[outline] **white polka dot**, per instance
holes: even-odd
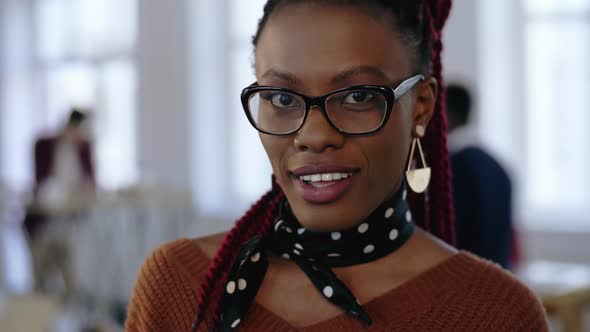
[[[334,240],[339,240],[341,237],[341,233],[337,232],[332,232],[331,234],[331,238]]]
[[[399,233],[397,229],[394,229],[390,231],[389,236],[390,240],[394,240],[398,237]]]
[[[238,326],[240,322],[240,319],[235,320],[231,325],[231,328],[234,328]]]
[[[304,249],[302,245],[298,243],[297,243],[293,246],[296,246],[294,247],[300,250],[303,250]]]
[[[285,227],[286,232],[291,233],[293,233],[293,230],[289,227]]]
[[[327,255],[329,256],[327,257],[339,257],[342,255],[338,253],[331,253]]]
[[[406,218],[407,222],[411,222],[412,218],[411,212],[409,211],[407,211],[406,214]]]
[[[403,195],[403,200],[406,200],[407,196],[407,192],[408,191],[404,190]]]
[[[333,288],[331,286],[327,286],[323,289],[323,293],[327,298],[331,298],[333,295]]]
[[[288,260],[289,258],[290,260],[290,256],[286,253],[284,254],[280,257],[284,257],[283,258]]]
[[[312,270],[313,269],[316,271],[320,270],[315,266],[312,266]]]
[[[392,208],[388,208],[385,213],[385,218],[390,218],[394,213],[394,209]]]
[[[275,231],[277,231],[280,226],[284,221],[283,220],[279,220],[275,225]]]
[[[297,231],[297,232],[300,236],[302,234],[307,230],[305,228],[299,228]]]
[[[247,283],[245,279],[239,279],[238,282],[238,286],[239,290],[243,290],[247,287]]]
[[[314,262],[315,260],[315,259],[310,257],[310,258],[307,259],[311,262]]]
[[[293,252],[294,253],[297,255],[301,255],[301,252],[296,249],[294,249]]]
[[[359,225],[357,229],[359,233],[364,233],[368,230],[369,226],[367,223],[362,223],[364,224]]]
[[[255,253],[251,258],[251,261],[255,263],[255,262],[259,261],[259,260],[261,256],[260,252]]]
[[[371,245],[367,245],[363,250],[364,253],[367,254],[368,254],[374,251],[375,250],[375,246]]]
[[[228,294],[233,294],[235,292],[236,284],[234,281],[229,281],[226,286],[226,290]]]

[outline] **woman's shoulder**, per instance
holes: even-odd
[[[480,285],[492,285],[506,287],[511,287],[526,292],[530,292],[529,288],[511,272],[506,270],[496,263],[478,256],[467,251],[459,251],[454,260],[450,260],[451,268],[456,268],[461,269],[465,273],[464,277],[471,282],[467,284]]]
[[[161,245],[150,254],[144,262],[138,274],[129,306],[126,324],[126,331],[166,331],[189,330],[200,285],[205,275],[214,252],[216,244],[220,243],[219,237],[223,238],[223,233],[196,239],[181,238]]]
[[[139,271],[135,286],[135,290],[150,289],[151,292],[159,291],[172,293],[176,292],[175,288],[182,286],[184,292],[192,292],[197,293],[201,282],[205,275],[211,260],[215,253],[216,249],[220,242],[219,238],[223,239],[223,234],[216,234],[199,238],[180,238],[163,244],[154,250],[145,260]],[[188,288],[183,286],[188,284]]]
[[[472,311],[472,315],[477,316],[481,315],[480,319],[490,319],[489,323],[496,325],[501,331],[505,327],[515,331],[526,330],[544,331],[547,329],[546,314],[538,297],[522,282],[510,272],[503,269],[498,265],[492,262],[476,256],[466,251],[461,251],[448,261],[439,272],[443,272],[451,282],[447,284],[450,298],[455,299],[448,305],[463,307],[464,313]]]
[[[201,277],[206,271],[210,262],[223,241],[225,233],[220,233],[197,238],[181,238],[162,244],[151,253],[144,263],[141,272],[164,273],[174,271],[184,274],[192,279]]]
[[[426,233],[420,230],[414,240],[408,248],[409,253],[407,255],[408,264],[412,263],[419,267],[414,279],[419,282],[420,286],[430,288],[439,295],[444,295],[440,292],[455,293],[467,293],[487,298],[503,295],[505,291],[514,292],[524,295],[523,298],[536,300],[536,298],[528,288],[510,272],[503,269],[497,264],[465,251],[458,251]],[[428,263],[418,263],[414,261],[426,262]]]
[[[475,295],[485,296],[487,299],[494,298],[501,296],[507,293],[523,295],[522,299],[532,299],[536,300],[536,297],[524,283],[517,279],[514,275],[497,264],[488,260],[479,257],[466,251],[460,251],[453,257],[446,262],[440,272],[445,272],[449,278],[455,282],[460,281],[454,289],[454,291],[463,292],[468,292]]]
[[[191,239],[192,243],[198,247],[207,258],[212,259],[220,247],[227,233],[228,232],[217,233],[212,235],[196,238]]]
[[[460,251],[399,287],[392,297],[385,297],[377,310],[383,315],[391,314],[391,306],[396,306],[395,312],[400,315],[411,325],[420,322],[422,331],[426,325],[430,330],[485,331],[548,331],[547,319],[543,308],[539,300],[526,286],[510,273],[491,262],[464,251]],[[395,303],[401,303],[400,299],[405,299],[403,307]]]

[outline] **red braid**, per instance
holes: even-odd
[[[435,164],[430,165],[433,170],[432,178],[429,190],[425,195],[411,195],[410,200],[416,220],[422,226],[430,232],[451,244],[454,244],[454,236],[450,166],[447,142],[447,119],[445,109],[445,97],[444,82],[442,76],[442,66],[441,55],[443,47],[442,40],[442,29],[450,12],[451,6],[451,0],[427,0],[424,4],[424,14],[432,47],[432,61],[431,74],[438,82],[439,90],[434,113],[424,140],[425,152],[430,160],[434,160]]]
[[[273,221],[275,211],[284,194],[273,177],[273,182],[272,189],[262,197],[255,203],[227,234],[220,248],[211,262],[199,292],[197,307],[197,314],[196,325],[193,330],[205,320],[207,325],[214,326],[218,319],[218,311],[223,288],[223,281],[225,281],[231,265],[235,259],[241,245],[246,241],[254,236],[264,234],[270,231]]]

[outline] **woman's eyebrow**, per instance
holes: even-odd
[[[344,82],[356,76],[365,75],[371,75],[387,81],[391,81],[391,80],[384,71],[375,66],[365,65],[360,66],[356,66],[339,73],[332,78],[331,83],[335,84]],[[303,85],[302,81],[293,74],[289,72],[275,69],[268,69],[260,78],[273,78],[282,80],[294,86],[299,86]]]
[[[368,65],[359,66],[353,67],[343,72],[338,74],[332,79],[332,83],[340,83],[348,80],[356,76],[367,74],[371,75],[376,76],[387,81],[392,81],[386,74],[386,73],[377,67]]]
[[[264,73],[261,77],[262,78],[274,78],[282,80],[291,84],[292,85],[297,86],[301,86],[302,82],[294,75],[290,73],[285,71],[281,71],[274,69],[270,69]]]

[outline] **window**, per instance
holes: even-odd
[[[254,200],[270,188],[271,169],[270,164],[260,142],[257,131],[246,120],[239,97],[242,89],[255,81],[254,70],[253,48],[251,40],[256,31],[258,21],[262,16],[262,11],[265,1],[261,0],[252,1],[232,0],[230,6],[231,10],[230,29],[231,79],[232,103],[230,104],[232,128],[231,151],[232,158],[231,165],[233,165],[231,182],[237,195],[243,199]]]
[[[590,114],[586,108],[590,100],[587,92],[590,86],[590,0],[524,0],[517,2],[506,0],[487,0],[480,3],[479,13],[480,45],[480,105],[481,112],[480,131],[492,149],[511,169],[515,186],[517,219],[528,227],[540,229],[569,229],[574,231],[587,230],[587,217],[590,212],[590,176],[587,171],[590,167],[590,134],[586,128],[590,125]]]
[[[195,26],[188,28],[194,32],[191,38],[191,53],[189,57],[193,63],[191,78],[194,91],[191,97],[191,106],[193,118],[193,142],[197,152],[193,160],[193,186],[198,207],[202,213],[222,216],[229,221],[242,214],[249,205],[270,188],[271,168],[258,137],[258,133],[250,126],[243,112],[240,100],[240,94],[242,89],[255,81],[253,66],[253,52],[251,41],[265,1],[261,0],[249,1],[232,0],[227,2],[216,1],[192,3],[190,20]],[[228,209],[228,201],[233,202]]]
[[[137,0],[36,0],[35,5],[35,59],[40,86],[40,102],[36,106],[43,110],[45,123],[41,126],[55,130],[62,126],[71,106],[90,107],[93,111],[91,119],[93,125],[94,151],[98,184],[105,189],[113,189],[133,183],[137,178],[136,159],[136,140],[135,120],[136,78],[133,55],[136,41],[137,9]]]
[[[590,134],[587,129],[590,124],[590,114],[587,109],[590,99],[587,92],[590,87],[590,23],[590,0],[525,0],[524,4],[525,22],[525,89],[527,167],[525,172],[528,176],[525,185],[526,205],[529,211],[537,211],[535,218],[541,215],[559,216],[563,210],[580,216],[587,215],[590,198],[590,149],[587,144],[590,140]]]

